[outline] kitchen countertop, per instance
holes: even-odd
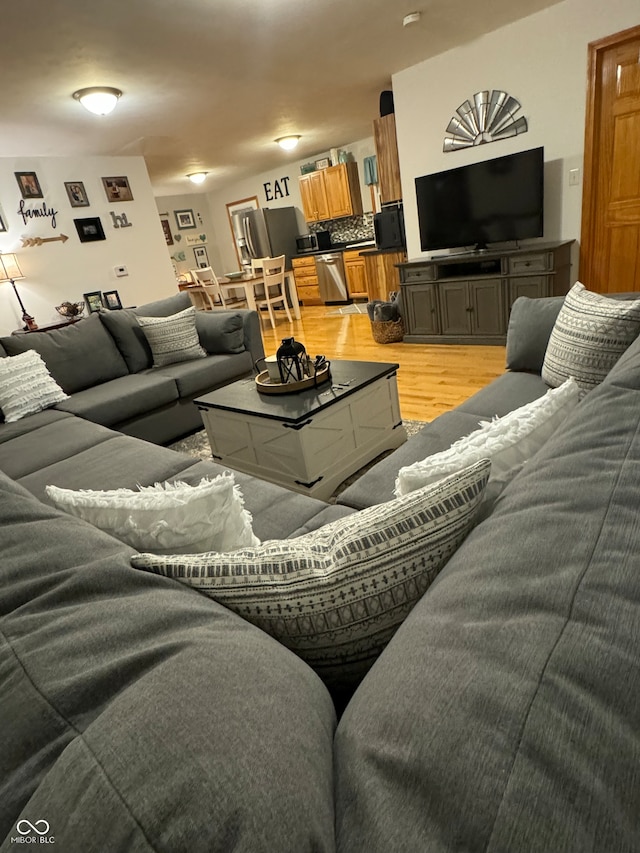
[[[355,241],[351,243],[340,243],[336,245],[332,245],[329,249],[320,249],[296,254],[291,257],[293,258],[303,258],[309,256],[321,255],[348,251],[367,250],[377,251],[375,247],[375,241],[371,240],[367,240],[359,243]]]

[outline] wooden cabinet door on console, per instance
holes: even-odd
[[[404,309],[408,326],[414,334],[431,335],[439,335],[441,332],[438,313],[438,293],[436,284],[420,284],[404,290]]]
[[[469,282],[469,294],[471,333],[475,335],[500,336],[506,334],[506,328],[504,314],[503,284],[501,279],[492,279],[488,280]]]

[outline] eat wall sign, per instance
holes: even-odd
[[[273,181],[265,182],[263,185],[266,201],[273,201],[277,199],[286,197],[290,195],[288,183],[289,185],[290,176],[285,176]]]

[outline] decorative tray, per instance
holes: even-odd
[[[256,387],[259,392],[263,394],[286,394],[298,392],[307,389],[312,388],[325,382],[331,378],[330,373],[330,365],[326,364],[314,377],[308,377],[302,380],[285,384],[273,382],[269,377],[268,371],[263,371],[258,374],[255,379]]]

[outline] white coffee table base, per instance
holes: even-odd
[[[397,448],[407,439],[401,420],[395,374],[383,377],[321,411],[294,427],[273,419],[215,409],[201,411],[213,455],[221,464],[320,499],[328,499],[340,483],[383,452]]]

